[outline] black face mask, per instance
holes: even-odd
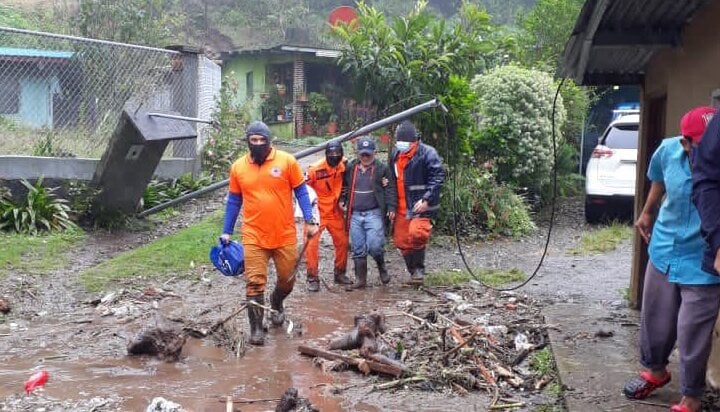
[[[264,143],[259,145],[253,144],[249,144],[250,155],[254,163],[259,164],[257,165],[262,165],[270,152],[270,143]]]
[[[341,161],[342,160],[342,156],[328,156],[327,155],[326,160],[329,166],[334,167],[336,167]]]

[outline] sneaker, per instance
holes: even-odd
[[[650,372],[645,371],[633,378],[626,383],[623,391],[626,397],[629,399],[639,400],[647,398],[653,391],[669,383],[671,379],[671,375],[668,371],[662,379],[655,379]]]

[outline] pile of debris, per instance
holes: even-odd
[[[104,397],[98,397],[82,400],[61,400],[53,398],[41,393],[37,393],[31,396],[16,394],[5,397],[0,403],[0,411],[26,412],[49,411],[65,411],[88,412],[107,410],[120,410],[122,398],[116,396]]]
[[[546,327],[536,304],[527,297],[511,293],[496,293],[471,284],[463,287],[422,288],[427,298],[398,302],[392,311],[386,310],[384,314],[375,312],[355,317],[355,326],[349,334],[331,342],[326,349],[306,346],[299,347],[299,351],[305,355],[322,358],[319,363],[325,368],[336,370],[341,364],[353,366],[367,374],[371,372],[392,376],[395,380],[375,386],[375,390],[403,387],[413,387],[423,390],[450,390],[462,394],[477,390],[493,392],[496,402],[500,395],[512,392],[539,391],[554,379],[552,369],[532,367],[530,354],[544,348],[547,342]],[[342,353],[337,350],[352,351]]]

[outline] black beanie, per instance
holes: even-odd
[[[417,131],[413,123],[408,120],[405,120],[399,124],[396,130],[395,136],[397,141],[406,141],[413,142],[417,140]]]
[[[249,137],[253,135],[259,135],[264,137],[269,140],[271,133],[269,128],[264,122],[260,121],[254,121],[247,126],[246,131],[246,137]]]

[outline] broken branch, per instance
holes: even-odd
[[[410,383],[420,382],[425,381],[425,378],[420,376],[413,377],[407,378],[393,381],[382,384],[376,385],[374,386],[373,390],[383,390],[390,389]]]
[[[307,356],[318,357],[330,360],[340,360],[357,368],[366,367],[371,371],[393,376],[397,378],[403,374],[403,369],[371,360],[354,358],[329,351],[302,345],[298,347],[300,353]]]
[[[474,340],[475,337],[479,334],[478,332],[474,332],[469,338],[456,346],[443,354],[442,358],[446,358],[453,354],[457,352],[469,343]]]

